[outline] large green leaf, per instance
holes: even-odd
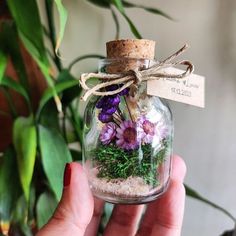
[[[46,53],[43,40],[43,29],[40,20],[39,12],[36,1],[34,0],[24,0],[18,1],[12,0],[8,0],[7,2],[10,10],[21,36],[23,35],[23,42],[25,38],[26,39],[28,40],[27,44],[30,43],[34,48],[34,52],[33,54],[39,59],[42,61],[47,61],[46,57]]]
[[[2,22],[1,26],[0,43],[0,47],[3,52],[10,58],[14,66],[14,68],[19,79],[19,81],[26,91],[29,91],[29,85],[28,83],[26,71],[23,58],[22,57],[20,48],[19,39],[17,32],[15,23],[14,22],[10,22],[6,21],[8,22]]]
[[[55,50],[56,46],[56,35],[55,31],[54,14],[54,0],[44,0],[46,13],[47,18],[48,28],[49,29],[47,33],[46,34],[51,43],[52,48],[53,52],[53,54],[52,56],[50,52],[52,59],[57,67],[58,70],[60,71],[62,68],[61,62],[59,57],[57,55]],[[45,32],[45,27],[44,30]]]
[[[235,222],[236,222],[236,218],[228,211],[222,207],[216,204],[211,201],[210,201],[206,198],[202,196],[193,189],[186,185],[185,184],[186,194],[186,195],[202,202],[207,204],[216,209],[220,211],[224,214],[228,216],[230,218]]]
[[[9,228],[9,221],[10,223],[12,217],[12,213],[16,206],[16,202],[21,193],[19,186],[20,186],[18,175],[16,155],[13,149],[14,148],[10,148],[5,151],[3,157],[0,157],[0,228],[4,227],[6,231],[8,226]]]
[[[55,51],[57,52],[59,48],[64,35],[65,28],[67,20],[67,12],[64,6],[63,5],[61,0],[55,0],[56,5],[58,10],[60,22],[60,27],[59,34],[57,39]]]
[[[47,52],[44,46],[43,37],[43,28],[40,21],[39,12],[36,1],[34,0],[21,0],[23,1],[8,0],[8,5],[15,22],[16,22],[17,27],[20,37],[28,51],[37,63],[53,93],[54,99],[57,106],[58,111],[62,110],[60,99],[58,97],[55,89],[53,80],[50,75],[50,66],[47,57]]]
[[[29,201],[30,187],[31,182],[33,174],[36,155],[37,139],[36,128],[34,125],[32,116],[28,117],[19,117],[15,120],[13,128],[13,141],[17,154],[17,160],[21,183],[24,193],[27,203]]]
[[[55,85],[55,89],[57,93],[63,92],[63,91],[72,87],[77,86],[79,87],[79,84],[77,80],[67,80],[59,82]],[[39,117],[41,111],[48,101],[52,98],[54,93],[52,88],[48,88],[44,93],[40,101],[40,102],[37,114],[38,114]]]
[[[7,64],[7,56],[5,55],[6,54],[0,51],[0,84],[4,75]]]
[[[23,86],[19,83],[18,83],[9,77],[5,76],[0,81],[0,86],[4,86],[6,87],[14,90],[20,94],[24,97],[28,104],[29,106],[30,104],[30,98],[29,98],[27,93]]]
[[[44,126],[50,127],[56,129],[56,130],[60,130],[60,126],[59,123],[60,119],[58,117],[58,112],[54,102],[52,101],[54,100],[50,100],[43,108],[41,112],[39,121],[37,122]]]
[[[59,201],[61,197],[63,182],[63,175],[65,164],[72,161],[72,158],[68,148],[64,140],[58,131],[51,128],[45,127],[40,124],[38,128],[39,132],[39,139],[40,149],[43,167],[50,184],[50,186],[55,194],[57,200]]]
[[[40,228],[47,223],[50,218],[55,210],[57,205],[57,202],[54,196],[51,194],[47,192],[45,192],[40,195],[40,196],[36,206],[37,221],[37,225],[39,229]]]

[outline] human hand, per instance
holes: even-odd
[[[133,235],[140,236],[180,236],[184,211],[185,191],[183,184],[183,180],[186,172],[186,167],[183,161],[180,157],[176,156],[173,159],[173,167],[169,187],[166,193],[160,198],[153,202],[148,204],[146,211],[141,223],[139,224],[142,213],[144,209],[144,205],[115,205],[112,215],[104,232],[104,236],[116,236],[125,235],[129,236]],[[53,216],[50,220],[37,234],[37,236],[56,236],[60,235],[67,236],[96,236],[104,204],[103,201],[93,197],[89,187],[87,179],[80,164],[76,163],[69,163],[66,168],[64,180],[64,186],[62,198]]]

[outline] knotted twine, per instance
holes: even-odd
[[[139,70],[138,68],[133,69],[126,72],[116,74],[100,73],[85,73],[81,75],[80,80],[81,87],[86,91],[82,98],[85,102],[90,95],[104,96],[117,94],[126,88],[134,84],[138,84],[144,81],[153,80],[157,80],[161,78],[169,78],[182,79],[188,76],[193,73],[194,69],[194,65],[190,61],[186,60],[178,61],[172,61],[177,57],[183,53],[189,46],[186,44],[175,53],[170,56],[166,59],[162,61],[156,63],[152,66],[146,69]],[[173,68],[178,65],[183,65],[187,66],[184,72],[180,74],[170,74],[160,70],[171,67]],[[99,78],[102,82],[91,87],[90,87],[85,83],[92,78]],[[104,88],[111,85],[116,85],[115,84],[122,85],[122,86],[112,91],[100,91]]]

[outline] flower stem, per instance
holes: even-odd
[[[120,116],[120,117],[124,122],[125,119],[119,107],[118,105],[117,110]]]
[[[116,121],[114,116],[113,118],[113,122],[119,127],[120,126],[118,122],[117,124],[117,119]]]
[[[116,119],[120,121],[118,122],[122,122],[122,119],[119,114],[115,113],[112,115],[115,115]]]
[[[127,99],[125,96],[124,98],[126,105],[127,108],[129,113],[130,118],[132,121],[133,123],[134,121],[134,120],[131,113],[127,100]]]

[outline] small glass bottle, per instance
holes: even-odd
[[[101,97],[92,96],[86,107],[84,119],[85,123],[84,131],[83,160],[84,168],[87,174],[92,191],[95,196],[103,199],[108,202],[123,204],[140,204],[152,201],[165,192],[169,182],[171,164],[173,129],[173,125],[171,112],[167,104],[157,97],[148,95],[146,89],[146,82],[142,82],[131,86],[114,95],[108,95]],[[131,70],[137,69],[141,70],[150,67],[154,62],[154,56],[155,42],[148,40],[115,40],[107,43],[107,52],[108,58],[100,61],[99,66],[100,72],[107,73],[120,73]],[[107,86],[104,91],[113,91],[123,85],[121,84]]]

